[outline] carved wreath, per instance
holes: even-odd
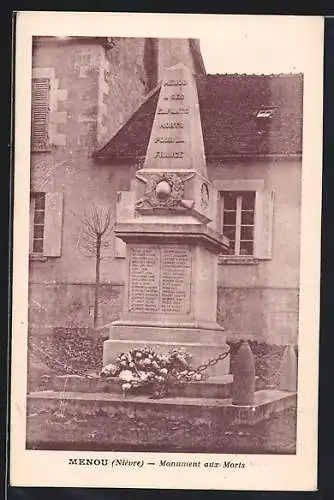
[[[152,207],[157,208],[173,208],[177,207],[183,198],[184,192],[184,180],[174,173],[165,173],[161,175],[153,175],[149,178],[146,186],[144,200],[149,203]],[[163,181],[166,181],[170,185],[171,189],[169,196],[164,199],[158,198],[156,194],[156,188],[158,184]]]

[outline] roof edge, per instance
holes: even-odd
[[[110,141],[114,139],[117,135],[124,127],[139,111],[142,106],[160,89],[161,85],[162,82],[159,82],[149,93],[145,95],[145,96],[139,103],[133,112],[126,118],[122,122],[118,128],[112,136],[107,141],[102,147],[98,149],[93,152],[92,157],[96,158],[97,159],[101,157],[100,153],[101,153]]]

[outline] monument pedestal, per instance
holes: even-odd
[[[165,354],[173,348],[183,348],[192,356],[192,366],[196,367],[228,350],[223,328],[216,323],[217,299],[217,256],[222,244],[222,239],[206,226],[202,224],[180,224],[176,227],[168,224],[138,223],[123,223],[117,225],[117,235],[127,243],[127,260],[126,265],[128,272],[124,294],[124,308],[121,318],[111,325],[110,338],[104,344],[103,361],[104,365],[114,361],[118,354],[137,348],[149,346],[158,352]],[[205,372],[209,375],[218,379],[229,373],[229,356]]]

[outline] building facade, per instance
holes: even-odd
[[[216,191],[215,217],[210,225],[230,238],[229,252],[220,256],[217,318],[230,338],[241,336],[275,344],[296,343],[298,333],[299,262],[302,161],[302,113],[303,75],[206,75],[197,40],[109,38],[43,38],[35,39],[33,58],[31,154],[31,225],[29,295],[29,328],[40,335],[57,327],[75,328],[92,326],[94,298],[95,261],[84,252],[86,232],[83,221],[92,204],[110,208],[113,222],[118,191],[131,190],[131,182],[144,159],[159,95],[162,70],[180,62],[190,67],[196,78],[204,145],[209,177]],[[125,273],[125,245],[110,234],[103,249],[98,321],[101,327],[117,318],[121,308]]]

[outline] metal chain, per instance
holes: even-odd
[[[181,380],[190,376],[191,377],[196,374],[201,373],[210,368],[214,366],[220,361],[224,360],[228,355],[233,353],[238,349],[242,342],[242,340],[236,344],[234,348],[229,347],[227,351],[222,352],[215,358],[208,359],[208,361],[200,365],[196,368],[189,370],[184,374],[178,376],[178,380]],[[60,367],[66,370],[67,374],[87,376],[87,370],[77,370],[69,366],[62,363],[57,360],[33,343],[31,343],[30,346],[44,356],[50,359],[54,363]]]
[[[201,373],[207,369],[207,368],[215,366],[218,362],[223,360],[230,354],[238,349],[242,342],[243,341],[239,341],[233,349],[229,346],[228,350],[221,353],[215,358],[209,359],[207,362],[200,365],[196,368],[191,370],[189,370],[184,374],[178,377],[178,381],[184,378],[191,377],[196,374]]]

